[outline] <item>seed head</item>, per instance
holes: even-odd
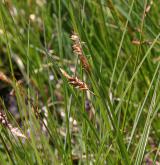
[[[89,90],[89,89],[86,83],[85,83],[76,77],[72,77],[67,74],[64,70],[60,68],[60,70],[64,77],[66,77],[69,82],[69,84],[70,84],[76,88],[79,88],[81,90]]]
[[[83,53],[83,50],[82,49],[80,40],[77,34],[75,33],[74,32],[71,36],[71,39],[73,42],[72,48],[74,53],[78,55],[79,58],[84,69],[88,72],[90,72],[90,66],[87,59]]]

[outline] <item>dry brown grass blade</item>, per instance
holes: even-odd
[[[71,40],[73,41],[72,49],[73,47],[73,52],[78,55],[79,58],[84,69],[88,72],[90,72],[91,67],[90,66],[87,59],[83,53],[81,45],[81,42],[77,34],[75,33],[74,32],[71,36]]]
[[[72,77],[67,74],[64,70],[60,68],[60,70],[64,77],[66,77],[68,79],[69,83],[70,84],[76,88],[79,88],[81,90],[89,90],[90,91],[86,83],[85,83],[76,77]]]
[[[20,128],[14,127],[9,123],[9,122],[6,115],[4,113],[3,114],[1,110],[0,112],[0,124],[9,129],[14,136],[18,137],[27,138],[24,134],[22,134],[20,130],[18,129]]]

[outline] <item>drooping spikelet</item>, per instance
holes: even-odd
[[[5,114],[1,112],[3,111],[0,111],[0,112],[0,124],[9,129],[13,135],[18,137],[27,138],[24,134],[22,134],[20,130],[18,129],[20,128],[14,127],[9,123],[9,122]]]
[[[72,77],[70,76],[61,68],[60,69],[60,70],[64,77],[67,77],[65,78],[70,79]]]
[[[69,79],[69,83],[75,87],[76,88],[78,88],[82,90],[89,90],[87,85],[82,81],[80,80],[76,77],[73,77]]]
[[[81,42],[77,34],[75,33],[74,32],[71,36],[71,40],[73,41],[72,49],[73,47],[73,52],[78,55],[79,58],[84,69],[88,72],[90,72],[90,68],[91,68],[89,64],[87,59],[83,53],[81,45]]]
[[[64,70],[60,68],[60,70],[63,75],[63,76],[67,78],[69,82],[69,84],[73,85],[75,88],[79,88],[81,90],[89,90],[89,89],[86,83],[85,83],[76,77],[72,77],[67,74]]]
[[[2,72],[0,70],[0,80],[5,82],[9,84],[11,84],[11,80]]]

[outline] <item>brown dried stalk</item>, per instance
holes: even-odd
[[[22,134],[20,130],[18,129],[20,128],[14,127],[9,123],[9,122],[5,114],[1,112],[3,111],[0,111],[0,112],[0,124],[9,129],[13,135],[18,137],[27,138],[24,134]]]
[[[73,41],[72,49],[73,47],[73,52],[78,55],[82,65],[84,69],[88,72],[90,72],[90,68],[91,68],[89,64],[87,59],[83,53],[81,45],[81,42],[77,34],[75,33],[74,32],[71,36],[71,40]]]
[[[89,90],[90,91],[87,85],[88,84],[86,84],[82,81],[80,80],[76,77],[72,77],[67,74],[64,70],[60,68],[60,70],[64,77],[66,77],[71,85],[72,85],[76,88],[79,88],[81,90]]]

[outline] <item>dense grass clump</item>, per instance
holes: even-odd
[[[157,0],[153,1],[141,0],[120,0],[49,0],[22,1],[14,0],[2,0],[0,3],[0,164],[92,164],[137,164],[159,164],[160,160],[160,56],[160,22],[159,18],[160,8],[160,2]]]

